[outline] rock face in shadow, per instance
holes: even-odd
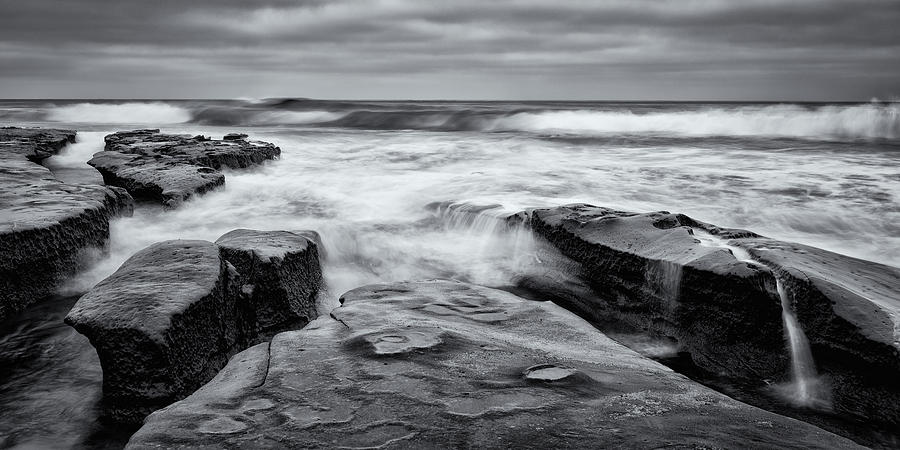
[[[835,407],[842,411],[900,426],[900,268],[893,267],[849,257],[809,246],[751,237],[731,240],[731,244],[746,249],[752,256],[774,270],[782,282],[813,349],[819,369],[829,377]]]
[[[782,332],[782,308],[771,271],[765,267],[737,260],[727,248],[700,245],[687,223],[695,224],[687,217],[663,212],[638,214],[584,205],[572,205],[564,207],[534,210],[531,215],[531,227],[570,258],[582,264],[580,275],[597,295],[574,305],[582,314],[599,321],[619,320],[639,329],[675,338],[700,367],[734,376],[751,376],[758,379],[775,377],[784,373],[788,363]]]
[[[96,154],[88,163],[100,171],[107,184],[123,187],[136,198],[153,200],[172,208],[195,195],[204,193],[225,183],[225,177],[219,170],[223,168],[246,168],[280,156],[280,149],[272,144],[258,141],[247,141],[244,135],[228,134],[228,139],[214,140],[201,136],[161,134],[157,128],[113,133],[105,138],[105,151]]]
[[[139,423],[148,413],[183,398],[211,379],[233,354],[256,343],[264,334],[302,326],[316,317],[314,299],[321,281],[315,244],[291,233],[239,230],[223,236],[224,247],[205,241],[174,240],[155,244],[135,254],[112,275],[98,284],[78,301],[64,321],[89,338],[98,353],[103,370],[104,416],[118,422]],[[272,284],[264,289],[247,288],[261,281]],[[234,265],[227,258],[236,259]]]
[[[836,410],[889,424],[900,423],[900,269],[851,258],[811,247],[768,239],[744,230],[724,229],[680,215],[661,212],[638,214],[585,205],[569,205],[563,207],[532,210],[529,226],[580,266],[575,269],[592,290],[590,294],[557,295],[568,307],[591,319],[604,322],[622,320],[636,328],[675,338],[696,364],[712,372],[740,378],[785,378],[788,370],[780,300],[776,287],[776,277],[784,286],[801,325],[811,344],[816,365],[827,379]],[[551,276],[526,281],[538,291],[568,291]]]
[[[652,448],[668,446],[737,448],[747,446],[790,448],[856,448],[852,442],[812,426],[748,406],[702,386],[612,341],[576,316],[552,304],[526,301],[505,292],[445,280],[364,286],[346,294],[330,318],[320,318],[303,330],[280,333],[268,344],[261,344],[236,355],[216,378],[188,398],[150,415],[128,444],[128,448],[285,448],[293,447],[414,448]]]
[[[255,313],[256,333],[293,327],[298,328],[304,326],[317,316],[315,299],[321,286],[322,277],[316,241],[288,231],[262,231],[239,229],[225,234],[216,241],[224,258],[236,267],[239,275],[237,282]]]
[[[38,300],[52,294],[63,281],[82,267],[86,251],[104,247],[109,237],[109,220],[120,214],[131,215],[132,201],[128,193],[119,188],[65,183],[54,177],[50,170],[38,164],[75,139],[75,131],[39,129],[0,128],[0,256],[0,320]]]

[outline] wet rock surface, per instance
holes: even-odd
[[[205,241],[174,240],[155,244],[135,254],[112,275],[98,284],[78,301],[64,320],[89,339],[99,355],[102,368],[105,416],[114,421],[138,424],[148,413],[183,398],[211,379],[233,354],[268,336],[262,334],[301,326],[316,317],[314,298],[321,281],[314,243],[291,233],[238,230],[223,236],[224,247]],[[255,289],[247,289],[248,284],[262,281],[271,284]],[[235,266],[227,258],[235,258]]]
[[[299,234],[286,231],[263,231],[240,229],[225,234],[216,241],[224,258],[236,267],[238,274],[237,284],[255,313],[256,333],[263,333],[270,330],[284,329],[288,327],[301,328],[317,316],[315,300],[322,283],[322,275],[319,263],[318,246],[315,241]]]
[[[157,128],[119,132],[106,136],[105,150],[96,154],[88,163],[100,171],[106,183],[125,188],[136,198],[147,199],[161,203],[169,207],[174,207],[195,195],[202,194],[224,184],[226,177],[219,171],[224,168],[238,169],[260,164],[264,161],[280,156],[280,149],[272,144],[258,141],[246,141],[246,135],[228,134],[224,140],[215,140],[202,136],[161,134]]]
[[[252,447],[257,448],[312,447],[404,448],[515,447],[538,448],[656,447],[663,446],[705,447],[854,448],[854,443],[809,425],[742,404],[695,383],[609,339],[582,320],[551,303],[529,302],[502,291],[447,281],[432,281],[373,285],[355,289],[342,297],[342,306],[302,330],[286,332],[234,356],[216,378],[189,397],[151,415],[129,442],[128,448]]]
[[[596,321],[622,321],[640,330],[675,338],[683,350],[690,352],[693,360],[706,369],[738,376],[752,376],[759,379],[780,376],[786,369],[788,362],[782,331],[782,310],[772,273],[766,267],[737,260],[728,249],[701,245],[692,233],[690,226],[700,224],[685,216],[663,212],[638,214],[585,205],[571,205],[563,207],[533,210],[529,224],[534,231],[580,265],[575,269],[595,294],[585,299],[583,295],[566,305]],[[554,278],[528,280],[535,288],[545,282],[544,291],[559,287]]]
[[[104,247],[109,237],[109,220],[120,214],[131,215],[132,198],[121,188],[65,183],[56,178],[49,169],[37,164],[75,140],[75,132],[67,130],[0,128],[0,255],[0,320],[36,301],[49,295],[67,278],[83,266],[86,250]]]
[[[786,290],[813,349],[817,364],[829,377],[834,405],[838,410],[900,426],[900,269],[893,267],[849,257],[809,246],[760,238],[735,239],[730,243],[745,249],[755,258],[775,270]]]
[[[675,338],[680,348],[688,352],[694,363],[710,372],[739,378],[784,379],[788,373],[780,300],[775,284],[778,279],[791,297],[791,305],[812,346],[814,361],[824,376],[836,410],[883,423],[900,425],[900,324],[900,269],[849,257],[806,246],[772,240],[744,230],[724,229],[680,215],[663,212],[638,214],[585,205],[572,205],[532,211],[529,226],[579,265],[569,269],[589,286],[590,293],[560,283],[566,277],[542,276],[525,279],[526,286],[538,291],[556,291],[555,298],[584,316],[600,322],[623,321],[640,330]],[[719,246],[703,242],[698,233],[706,233],[723,242]]]

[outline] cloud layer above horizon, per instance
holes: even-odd
[[[0,0],[0,98],[217,98],[250,97],[514,99],[805,100],[861,100],[900,97],[900,0],[614,0],[604,1],[470,0],[436,1],[407,0],[273,1],[225,0],[176,1],[100,0]]]

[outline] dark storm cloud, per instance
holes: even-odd
[[[272,1],[221,0],[185,1],[0,0],[0,96],[128,96],[199,97],[260,96],[490,98],[623,98],[848,99],[900,95],[900,2],[893,0],[689,0],[533,1],[418,1],[414,0]]]

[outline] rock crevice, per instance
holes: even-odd
[[[133,199],[121,188],[66,183],[55,178],[50,170],[38,164],[75,140],[75,131],[64,130],[11,128],[0,128],[0,256],[0,320],[51,294],[68,278],[84,266],[87,250],[105,247],[109,234],[109,220],[120,215],[131,215]]]

